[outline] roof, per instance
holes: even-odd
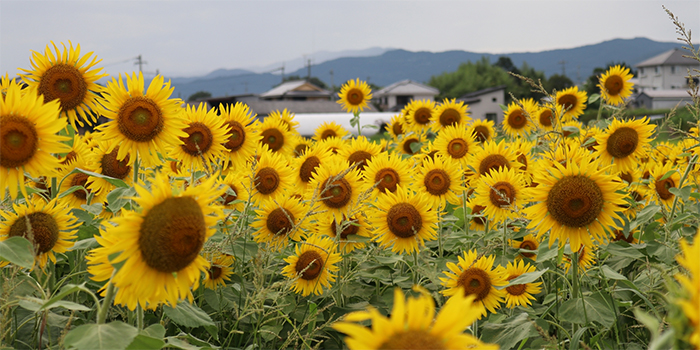
[[[687,90],[683,89],[672,89],[668,90],[645,90],[639,93],[638,96],[643,94],[648,96],[651,98],[668,98],[675,99],[686,98],[690,99],[690,97]]]
[[[323,100],[301,101],[279,100],[252,100],[250,101],[246,101],[246,103],[254,113],[261,116],[266,115],[273,111],[281,111],[286,109],[295,114],[304,113],[342,113],[344,112],[340,104],[336,103],[335,101]],[[373,106],[368,105],[367,112],[376,112]]]
[[[500,85],[498,86],[489,88],[476,91],[466,94],[460,97],[459,100],[470,100],[482,95],[500,90],[505,90],[506,86],[507,85]]]
[[[642,67],[664,65],[700,65],[700,63],[694,60],[689,58],[683,57],[684,53],[681,49],[675,48],[648,59],[637,64],[636,67]]]
[[[323,89],[305,80],[298,80],[294,81],[290,81],[283,83],[264,93],[260,94],[260,98],[269,98],[287,96],[295,95],[300,96],[330,96],[331,92]]]
[[[418,95],[422,94],[429,95],[439,95],[439,90],[433,87],[429,86],[407,79],[392,84],[381,89],[372,94],[376,97],[390,95]]]

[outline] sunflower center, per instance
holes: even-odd
[[[377,183],[377,189],[381,192],[386,192],[388,191],[394,193],[396,189],[399,182],[399,175],[395,169],[389,168],[384,168],[379,171],[375,174],[374,182]]]
[[[451,184],[450,176],[444,170],[440,169],[433,169],[428,172],[425,176],[424,181],[424,185],[427,191],[432,195],[436,196],[443,195],[448,192]]]
[[[623,81],[622,77],[616,75],[612,75],[607,78],[604,85],[607,92],[610,96],[618,96],[623,88]]]
[[[229,194],[225,192],[225,193],[221,195],[222,200],[223,198],[223,203],[224,205],[228,205],[234,201],[238,198],[237,194],[238,192],[236,188],[233,184],[229,184],[228,186],[234,194]]]
[[[510,295],[517,296],[524,294],[526,289],[526,284],[516,284],[518,285],[513,285],[506,287],[506,290]],[[518,275],[512,275],[507,278],[508,281],[510,281],[520,276]]]
[[[320,138],[323,140],[327,139],[331,137],[336,137],[338,136],[336,132],[334,130],[330,129],[327,129],[323,131]]]
[[[519,247],[520,249],[531,250],[537,250],[537,246],[534,242],[525,240],[521,243],[520,243]],[[521,255],[527,258],[532,258],[536,255],[535,253],[527,252],[520,252]]]
[[[59,98],[62,111],[74,109],[81,105],[85,99],[88,91],[87,85],[81,72],[76,68],[67,64],[57,64],[47,69],[41,78],[39,83],[38,92],[45,97],[45,103]]]
[[[527,119],[522,110],[521,109],[517,109],[512,112],[508,115],[507,121],[509,126],[514,129],[520,129],[527,125]]]
[[[119,110],[117,118],[117,125],[120,133],[129,139],[138,142],[146,142],[155,138],[164,129],[164,122],[162,112],[155,102],[148,98],[139,96],[130,98],[124,102]]]
[[[393,133],[397,136],[401,134],[403,134],[403,128],[400,122],[397,121],[393,123],[392,128]]]
[[[126,178],[131,168],[129,165],[130,156],[128,155],[122,160],[118,160],[117,157],[119,149],[119,146],[116,146],[114,150],[107,154],[103,155],[101,160],[102,170],[102,174],[113,178],[122,179]]]
[[[539,116],[539,120],[540,124],[546,127],[548,127],[552,126],[552,111],[548,109],[546,109],[541,112]]]
[[[302,164],[299,169],[299,175],[302,181],[308,184],[315,173],[315,169],[320,166],[320,162],[319,158],[315,156],[311,156],[306,159]]]
[[[272,210],[268,216],[266,223],[268,230],[274,234],[282,236],[285,235],[293,229],[294,216],[291,212],[285,209],[281,208],[277,208]]]
[[[486,223],[486,218],[482,216],[477,216],[475,215],[480,215],[481,213],[485,208],[485,206],[478,205],[474,205],[472,209],[472,221],[473,221],[479,225],[485,225]]]
[[[403,149],[406,154],[414,154],[413,150],[411,149],[411,145],[412,145],[419,142],[419,140],[415,138],[411,138],[411,139],[406,140],[403,145]]]
[[[353,235],[359,233],[359,226],[357,226],[357,219],[351,219],[349,220],[344,220],[342,224],[345,224],[345,228],[340,232],[340,236],[342,240],[347,240],[348,235]],[[338,229],[343,226],[338,226],[334,219],[331,226],[333,232],[333,236],[337,235],[336,234]]]
[[[571,94],[567,94],[559,97],[557,101],[557,103],[561,105],[563,108],[565,112],[570,110],[571,109],[577,104],[578,100],[576,96]]]
[[[491,203],[498,207],[507,207],[513,204],[515,200],[516,191],[513,185],[508,182],[502,181],[498,182],[491,187],[489,196]]]
[[[623,158],[628,156],[636,150],[638,143],[638,133],[633,128],[627,127],[623,127],[618,129],[609,136],[606,150],[615,158]]]
[[[347,101],[350,105],[357,106],[361,104],[364,100],[364,96],[363,92],[359,89],[355,88],[348,90],[347,97]]]
[[[321,274],[324,261],[320,254],[314,250],[310,250],[305,252],[300,255],[295,266],[296,273],[301,273],[301,278],[305,280],[313,280]]]
[[[431,110],[428,108],[423,107],[421,108],[420,108],[414,112],[414,119],[416,123],[423,125],[427,124],[430,122],[431,114]]]
[[[528,164],[527,157],[524,153],[520,153],[517,157],[517,161],[523,165],[519,168],[519,169],[524,172],[527,170]]]
[[[597,140],[593,139],[593,141],[586,147],[589,151],[593,151],[597,150],[594,148],[599,145],[597,142]],[[583,144],[585,144],[589,142],[589,140],[593,138],[592,136],[587,136],[582,143]]]
[[[487,272],[482,269],[474,267],[471,267],[462,272],[457,283],[464,287],[465,295],[476,295],[475,301],[481,301],[487,297],[491,289],[491,280]]]
[[[583,175],[570,175],[561,179],[551,188],[546,201],[547,209],[554,219],[560,224],[570,227],[580,228],[588,225],[595,221],[602,210],[604,202],[602,191],[594,181]]]
[[[372,154],[368,152],[364,151],[356,151],[349,156],[347,160],[351,162],[351,164],[358,164],[358,168],[363,172],[365,168],[368,161],[372,158]]]
[[[294,153],[295,157],[298,157],[302,155],[309,149],[309,145],[304,143],[299,143],[301,144],[296,145],[294,149]]]
[[[228,141],[224,145],[230,152],[234,152],[239,150],[242,146],[246,138],[246,134],[243,126],[239,122],[235,121],[228,121],[225,125],[229,126],[230,130],[228,134],[230,135]]]
[[[448,109],[447,109],[440,115],[439,120],[442,126],[449,126],[457,124],[461,121],[461,116],[460,114],[457,110],[450,108]]]
[[[74,160],[78,157],[77,153],[74,151],[70,151],[70,152],[66,154],[65,158],[59,163],[63,165],[64,165],[68,164]]]
[[[145,216],[139,230],[140,235],[138,244],[144,260],[148,266],[160,272],[169,273],[180,271],[190,265],[197,257],[203,246],[206,236],[206,226],[203,213],[197,201],[191,197],[170,197],[151,208]]]
[[[324,189],[321,195],[325,204],[332,208],[341,208],[348,204],[352,196],[352,190],[349,183],[346,179],[342,178],[331,183],[329,178],[323,184],[322,188]]]
[[[38,147],[38,137],[36,129],[33,123],[29,120],[19,116],[11,115],[0,117],[0,166],[7,168],[14,168],[19,167],[29,162],[33,157]]]
[[[486,157],[480,162],[479,169],[479,174],[482,175],[490,174],[491,170],[497,170],[502,167],[510,168],[509,162],[503,155],[497,154],[491,154]]]
[[[208,274],[210,279],[212,280],[216,280],[218,278],[222,275],[223,270],[221,267],[212,265],[208,270]]]
[[[387,214],[387,223],[390,231],[396,236],[402,238],[410,238],[417,234],[422,229],[422,218],[419,212],[413,205],[406,203],[398,203],[390,208]]]
[[[261,194],[268,195],[274,192],[278,187],[280,183],[279,175],[276,170],[270,167],[266,167],[259,170],[256,177],[255,182],[255,187]]]
[[[447,347],[443,340],[425,330],[419,329],[411,329],[409,330],[401,331],[394,334],[378,347],[378,349],[394,350],[411,349],[419,350],[438,349],[443,349]]]
[[[266,130],[262,132],[262,137],[261,142],[265,144],[269,147],[271,151],[275,152],[282,148],[284,144],[284,136],[281,131],[275,128],[271,128]]]
[[[32,241],[36,248],[38,254],[47,253],[52,249],[58,240],[59,236],[59,227],[54,217],[47,213],[43,212],[36,212],[20,217],[11,225],[9,232],[9,237],[13,237],[20,236]],[[26,222],[29,221],[31,228],[31,236]]]
[[[674,181],[670,177],[663,180],[657,180],[655,183],[655,189],[659,196],[663,200],[669,200],[675,196],[668,190],[671,188],[675,188],[676,186]]]
[[[464,157],[467,154],[468,148],[466,141],[460,138],[452,139],[448,144],[447,149],[449,155],[453,158],[459,159]]]
[[[614,237],[613,241],[618,241],[623,240],[627,242],[628,243],[633,243],[634,241],[634,237],[632,233],[630,232],[626,238],[622,230],[617,230],[613,233],[615,233],[615,239]]]
[[[619,174],[619,176],[622,180],[628,182],[626,183],[631,184],[633,181],[632,175],[628,172],[623,172]]]
[[[181,165],[182,164],[178,161],[170,161],[169,164],[170,168],[173,173],[178,174],[180,173]]]
[[[72,192],[72,195],[81,200],[86,200],[87,196],[90,191],[87,189],[86,184],[89,177],[87,174],[81,173],[76,173],[72,178],[70,184],[71,187],[76,186],[80,186],[86,189],[84,190],[82,189]]]
[[[188,137],[180,139],[185,143],[180,147],[188,154],[195,157],[205,153],[210,149],[213,144],[213,136],[209,127],[200,122],[193,122],[186,128],[183,131],[187,133]]]

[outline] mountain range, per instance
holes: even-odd
[[[633,66],[649,58],[671,49],[681,47],[679,42],[659,42],[645,38],[615,39],[595,44],[566,49],[561,49],[535,52],[495,54],[463,51],[430,52],[424,51],[415,52],[399,49],[389,49],[373,48],[350,57],[341,57],[323,60],[316,56],[317,63],[311,65],[311,75],[321,79],[329,86],[333,85],[338,86],[351,79],[359,78],[381,87],[406,79],[426,83],[432,76],[455,71],[461,63],[477,61],[486,56],[492,63],[502,56],[509,57],[518,68],[525,62],[530,66],[545,73],[547,77],[557,73],[566,75],[576,83],[584,82],[596,67],[604,67],[609,63],[623,62]],[[248,94],[257,94],[267,91],[281,82],[282,76],[278,73],[260,72],[260,70],[274,67],[261,67],[255,71],[251,69],[217,69],[204,76],[183,78],[171,78],[171,84],[175,87],[174,96],[185,99],[197,91],[207,91],[215,97]],[[307,67],[291,72],[284,71],[286,75],[307,76]]]

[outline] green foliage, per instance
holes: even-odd
[[[198,91],[189,96],[187,99],[188,102],[196,101],[200,99],[204,99],[212,97],[212,95],[210,92],[204,91]]]

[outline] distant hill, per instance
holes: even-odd
[[[474,62],[485,56],[494,62],[501,56],[508,56],[518,68],[524,62],[538,70],[544,71],[547,76],[557,73],[562,74],[562,60],[567,76],[576,82],[582,82],[590,75],[595,67],[602,67],[611,62],[623,62],[633,65],[670,49],[680,47],[681,43],[669,42],[659,42],[644,38],[616,39],[596,44],[567,49],[553,50],[538,52],[495,54],[460,51],[449,51],[436,53],[423,51],[390,50],[380,55],[368,57],[342,57],[311,66],[311,73],[329,85],[340,85],[350,79],[360,78],[379,86],[385,86],[401,80],[408,79],[420,82],[427,82],[431,76],[456,70],[460,63],[470,61]],[[281,82],[281,75],[266,73],[254,73],[248,70],[235,69],[233,70],[217,70],[205,76],[194,78],[173,78],[172,83],[175,88],[174,95],[184,99],[198,91],[208,91],[214,96],[238,95],[248,93],[263,93]],[[285,72],[286,75],[307,76],[306,67],[292,72]],[[333,70],[333,80],[329,73]]]

